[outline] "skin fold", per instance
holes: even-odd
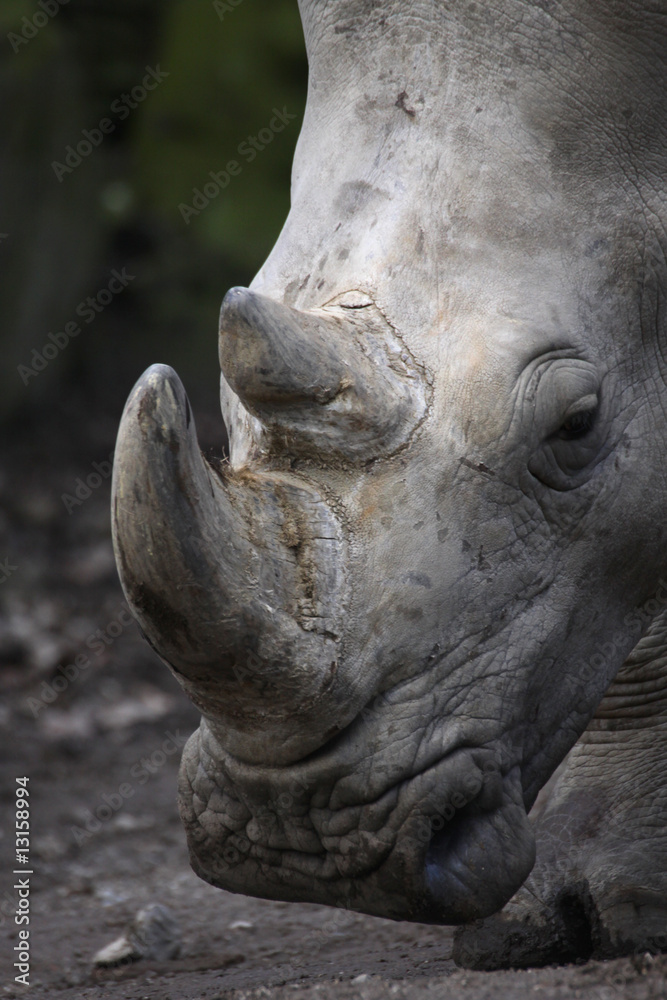
[[[194,869],[214,885],[264,897],[323,902],[399,919],[472,924],[459,937],[458,961],[478,967],[532,963],[666,946],[656,929],[667,913],[664,691],[667,525],[665,515],[665,232],[667,9],[660,3],[518,2],[303,0],[301,8],[310,66],[308,102],[294,161],[291,211],[276,246],[249,289],[233,289],[224,299],[220,324],[221,404],[230,439],[230,462],[213,469],[200,455],[186,393],[172,369],[154,365],[132,391],[119,432],[113,487],[115,548],[125,594],[144,632],[202,711],[202,723],[183,753],[179,796]],[[571,750],[540,816],[527,817],[539,791]]]

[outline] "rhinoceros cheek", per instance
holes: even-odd
[[[474,804],[466,808],[430,841],[425,860],[425,890],[430,899],[430,906],[441,922],[452,924],[464,923],[487,916],[501,909],[527,878],[535,862],[535,839],[521,798],[517,772],[506,779],[504,801],[491,812],[475,812]]]

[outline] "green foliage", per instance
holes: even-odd
[[[0,162],[0,235],[0,290],[4,367],[0,375],[0,418],[20,413],[22,407],[48,408],[75,391],[117,411],[134,379],[147,364],[159,360],[177,367],[194,395],[202,385],[215,397],[216,328],[219,304],[228,286],[248,283],[269,253],[288,212],[291,162],[305,102],[307,66],[296,0],[70,0],[35,31],[25,24],[42,10],[34,0],[0,0],[0,101],[10,112]],[[129,292],[106,311],[27,387],[16,372],[52,332],[74,317],[77,304],[104,285],[112,267],[127,267],[136,277]],[[122,119],[114,114],[114,130],[69,173],[55,174],[52,165],[83,138],[83,130],[95,129],[121,95],[139,87],[148,67],[158,67],[169,75]],[[201,189],[232,160],[238,161],[242,171],[186,224],[179,205],[193,205],[194,189]],[[269,126],[276,107],[297,116],[252,159],[238,155],[241,142]],[[29,37],[26,44],[9,43],[9,31]]]
[[[0,30],[4,39],[4,44],[8,44],[4,37],[10,31],[20,30],[20,23],[23,16],[29,17],[34,11],[34,5],[28,0],[4,0],[0,8]]]
[[[171,75],[145,105],[137,122],[136,181],[149,205],[175,226],[186,226],[178,207],[193,204],[194,191],[210,181],[209,173],[224,170],[230,159],[239,162],[243,171],[189,223],[193,231],[205,245],[219,251],[243,269],[256,270],[272,246],[288,211],[290,165],[304,107],[306,70],[301,27],[295,0],[243,0],[237,7],[224,3],[215,4],[177,0],[170,10],[160,47],[161,67]],[[244,140],[269,126],[275,106],[297,116],[250,162],[237,151]]]

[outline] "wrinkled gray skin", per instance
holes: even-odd
[[[487,967],[664,948],[667,919],[667,632],[660,616],[667,600],[667,484],[665,467],[666,347],[667,5],[616,0],[497,0],[492,4],[445,0],[301,0],[310,69],[308,105],[295,157],[290,215],[272,253],[250,288],[230,291],[221,313],[222,410],[231,437],[230,463],[214,469],[202,460],[184,391],[173,371],[158,365],[144,375],[129,400],[119,435],[114,480],[114,540],[125,593],[149,641],[169,664],[204,715],[183,756],[180,798],[194,869],[216,886],[265,897],[323,902],[393,918],[473,924],[457,940],[459,962]],[[578,739],[540,811],[527,819],[537,794]]]

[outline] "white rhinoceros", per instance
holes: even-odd
[[[667,611],[666,330],[667,3],[620,0],[302,0],[310,69],[308,104],[294,162],[291,211],[283,232],[251,288],[229,291],[221,313],[222,405],[231,443],[229,464],[214,469],[201,458],[184,389],[171,369],[157,365],[143,376],[128,401],[117,445],[114,485],[115,546],[123,587],[144,632],[201,710],[204,719],[184,752],[179,795],[194,867],[203,878],[229,890],[274,898],[323,902],[393,918],[450,923],[487,919],[458,937],[458,960],[473,965],[521,964],[667,947]],[[526,817],[543,785],[576,743],[538,819]]]

